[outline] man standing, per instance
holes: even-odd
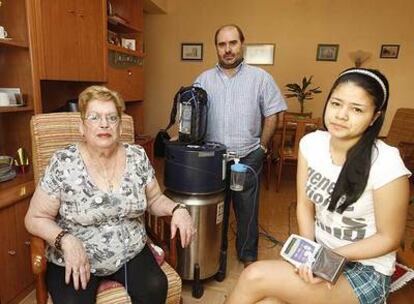
[[[247,65],[243,59],[243,49],[244,35],[237,25],[230,24],[220,27],[215,34],[215,42],[218,60],[218,64],[213,68],[202,73],[195,82],[207,91],[209,108],[206,140],[218,142],[227,145],[227,152],[234,152],[240,163],[246,164],[255,171],[256,175],[249,168],[242,192],[230,191],[229,186],[230,166],[235,162],[229,162],[227,166],[227,188],[224,212],[223,238],[222,255],[227,249],[227,238],[229,207],[232,200],[237,223],[236,247],[239,260],[243,262],[245,267],[257,260],[258,236],[258,222],[259,178],[262,168],[263,159],[267,151],[267,146],[276,128],[277,113],[286,110],[286,104],[280,91],[270,74],[260,68]]]

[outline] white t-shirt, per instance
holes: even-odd
[[[373,149],[372,164],[366,188],[359,199],[342,213],[328,211],[328,207],[335,184],[342,168],[343,167],[333,164],[329,149],[330,135],[327,131],[317,131],[307,135],[301,139],[300,150],[308,165],[308,176],[306,184],[306,195],[315,205],[315,237],[318,242],[330,248],[337,248],[371,236],[376,233],[376,224],[374,210],[373,191],[402,176],[411,174],[404,164],[397,148],[389,146],[379,139],[376,143],[377,149]],[[377,271],[386,275],[393,275],[395,260],[395,251],[382,256],[358,261],[363,264],[373,266]]]

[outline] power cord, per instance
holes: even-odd
[[[261,237],[267,241],[271,242],[273,244],[270,246],[266,248],[271,249],[277,246],[283,246],[284,242],[282,242],[278,240],[273,236],[264,228],[259,223],[259,237]]]

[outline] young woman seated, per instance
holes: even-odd
[[[317,131],[304,136],[300,143],[300,152],[297,171],[297,216],[300,235],[324,245],[345,257],[347,262],[341,275],[335,285],[331,285],[319,278],[314,276],[309,268],[304,266],[297,269],[284,260],[256,262],[243,271],[235,288],[227,300],[226,304],[265,303],[301,303],[312,304],[353,303],[374,304],[385,303],[390,288],[390,278],[393,273],[396,259],[395,251],[399,247],[405,226],[409,194],[408,178],[410,173],[404,165],[397,149],[386,144],[377,138],[384,120],[389,98],[389,87],[386,77],[376,70],[353,68],[342,72],[334,84],[328,96],[323,115],[326,131]]]

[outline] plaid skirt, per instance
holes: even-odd
[[[343,274],[347,279],[349,281],[361,304],[379,304],[386,303],[386,299],[389,293],[391,277],[380,273],[376,271],[373,266],[369,266],[356,262],[349,262],[345,265]]]

